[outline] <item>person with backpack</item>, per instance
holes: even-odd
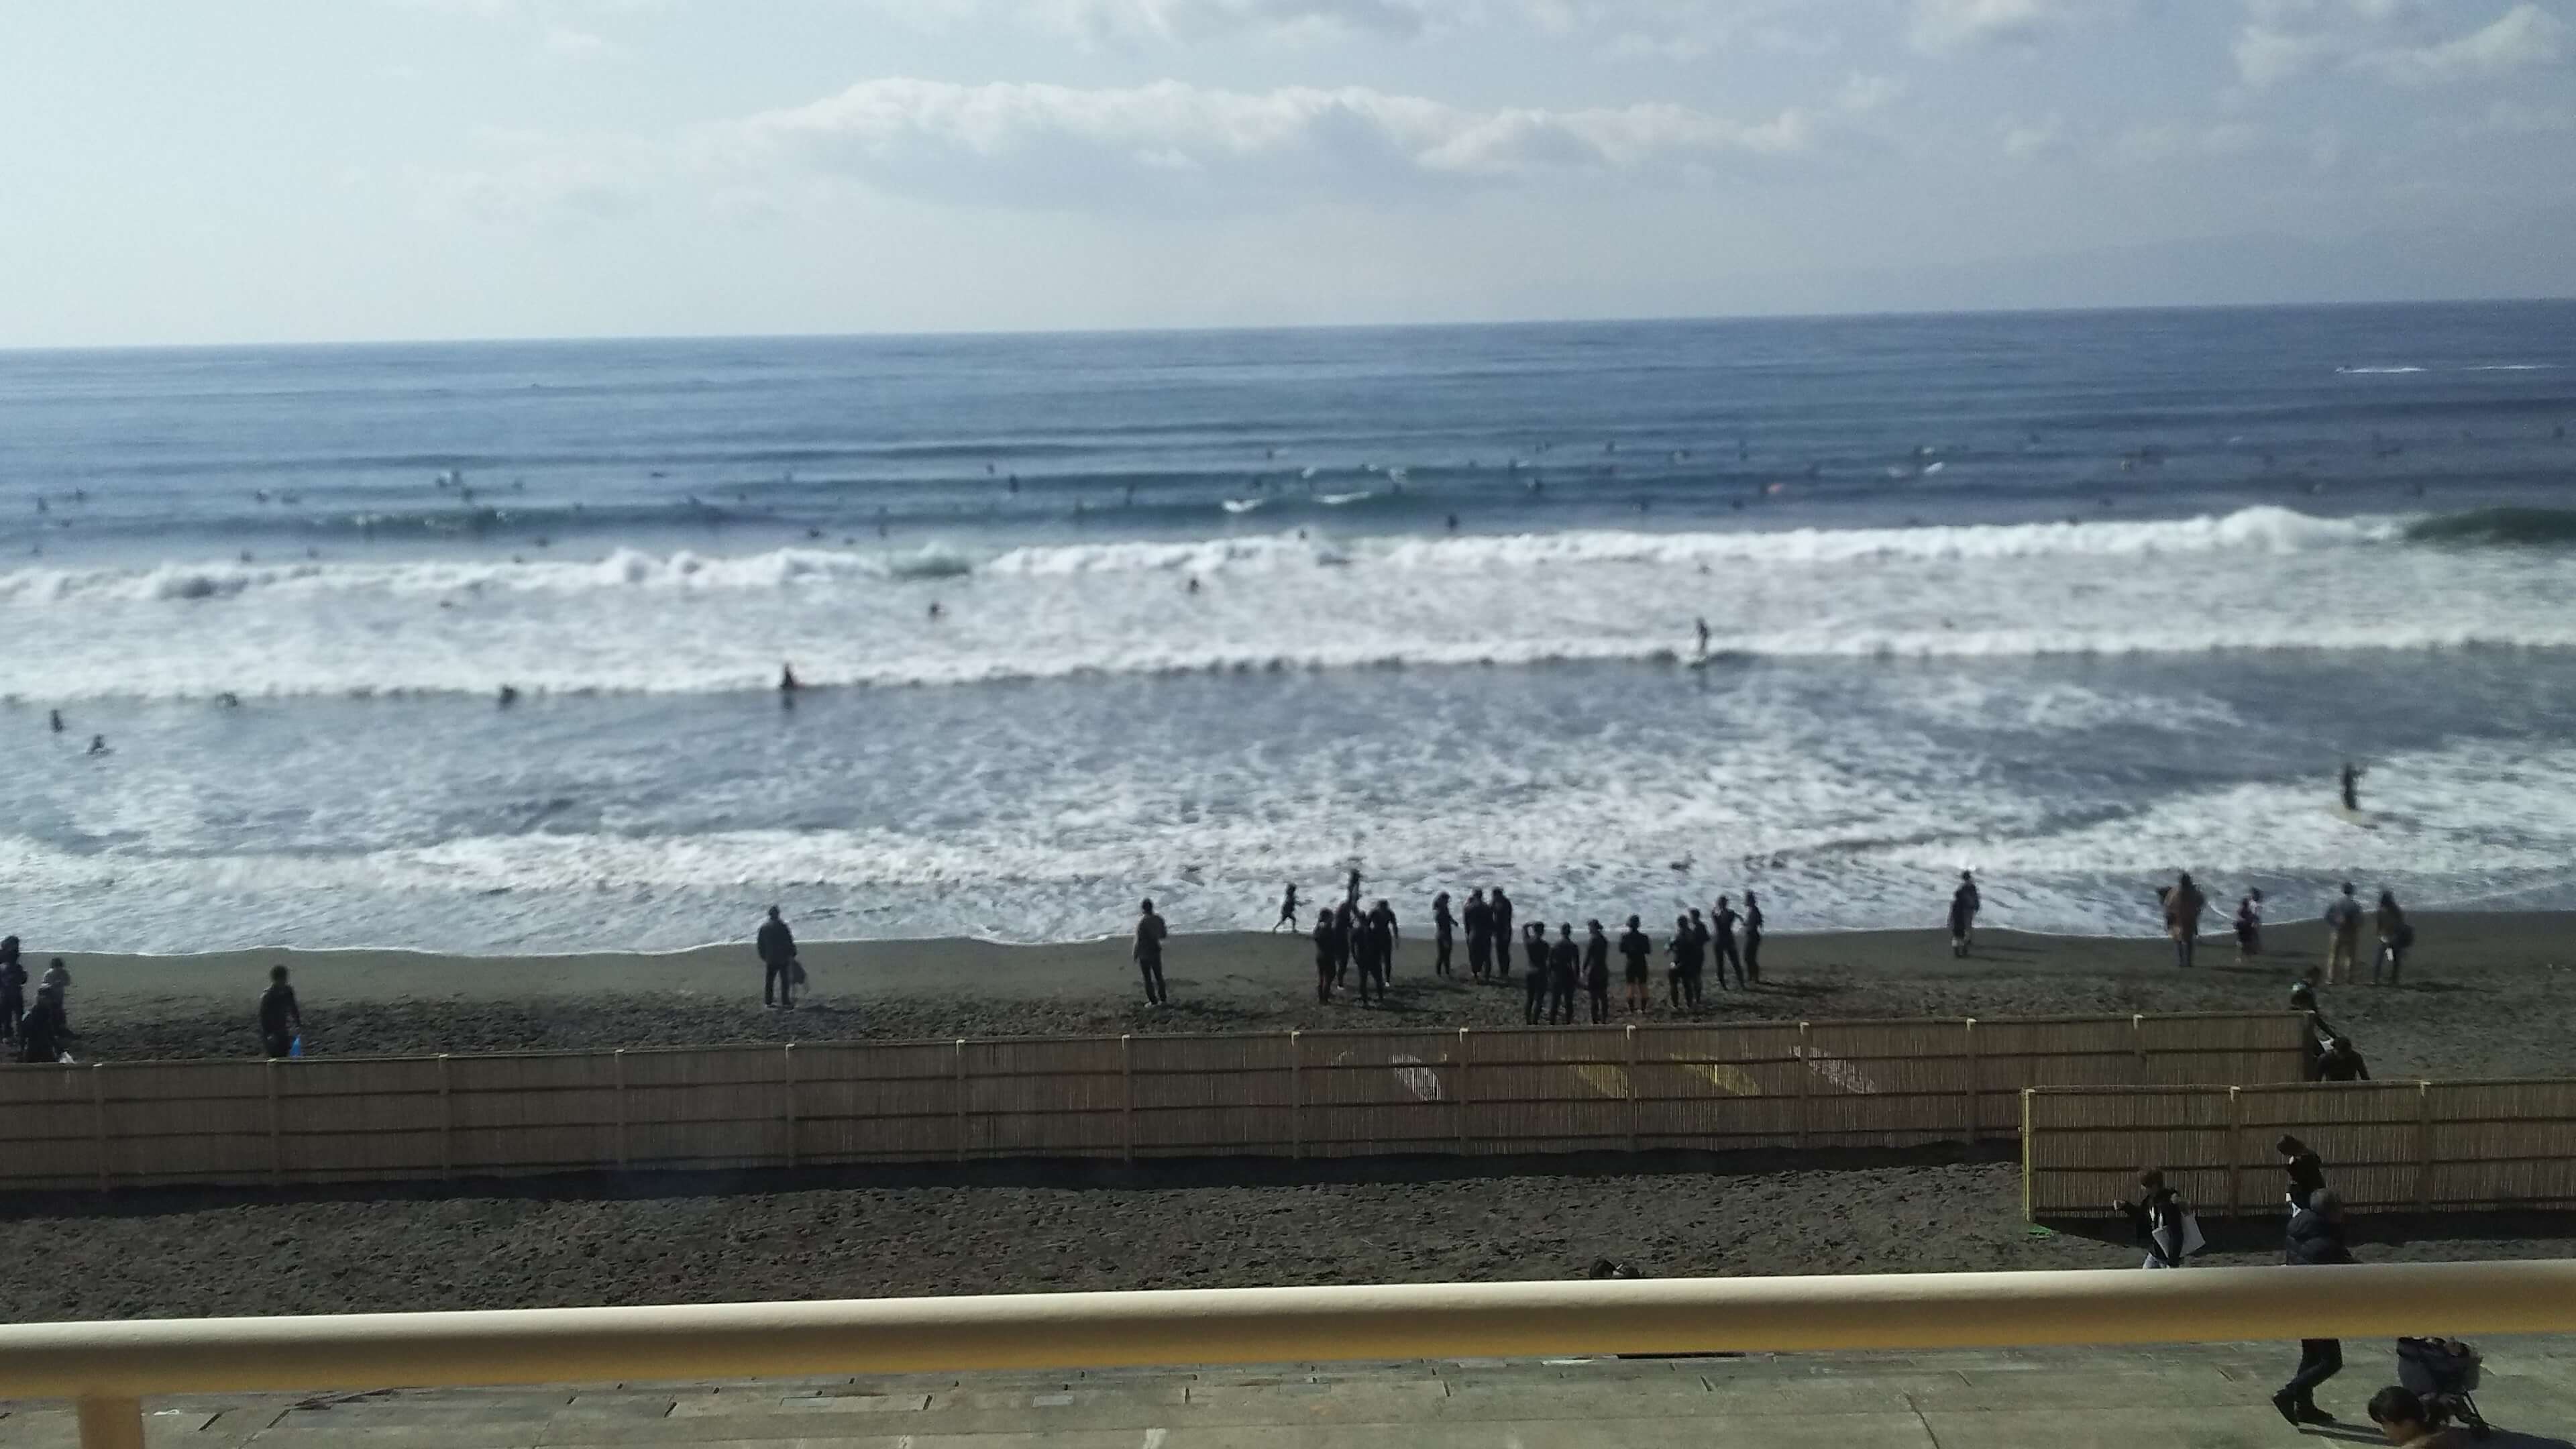
[[[2195,1220],[2182,1203],[2179,1194],[2167,1186],[2161,1169],[2142,1170],[2135,1180],[2140,1193],[2139,1201],[2115,1200],[2112,1206],[2128,1218],[2147,1256],[2141,1267],[2149,1269],[2179,1268],[2201,1246]]]
[[[258,1019],[263,1055],[271,1059],[282,1059],[295,1055],[295,1047],[302,1028],[299,1003],[289,981],[288,967],[273,965],[269,973],[270,984],[261,995],[258,1005]]]
[[[768,907],[767,917],[756,933],[755,949],[764,967],[764,1008],[793,1010],[794,968],[797,957],[795,940],[777,905]]]
[[[2339,1194],[2322,1188],[2313,1194],[2307,1207],[2292,1215],[2287,1229],[2284,1262],[2291,1266],[2350,1265],[2355,1261],[2345,1240],[2344,1211]],[[2274,1406],[2292,1426],[2333,1422],[2333,1416],[2318,1409],[2313,1400],[2314,1389],[2343,1368],[2339,1339],[2302,1339],[2300,1365],[2292,1378],[2271,1397]]]

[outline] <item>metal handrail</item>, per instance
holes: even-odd
[[[0,1395],[78,1399],[83,1449],[141,1449],[140,1399],[166,1393],[816,1376],[855,1373],[1597,1353],[1938,1348],[2565,1331],[2576,1327],[2576,1261],[2273,1268],[1924,1274],[1242,1289],[85,1323],[0,1326]]]

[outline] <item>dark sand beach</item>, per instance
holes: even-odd
[[[2034,1235],[2020,1219],[2018,1168],[2007,1152],[1936,1149],[1904,1153],[1303,1165],[1017,1165],[302,1192],[20,1196],[0,1203],[18,1268],[11,1317],[42,1319],[1568,1276],[1602,1255],[1671,1275],[2115,1267],[2137,1257],[2115,1228]],[[164,958],[76,957],[72,1012],[84,1059],[249,1054],[249,1006],[272,960],[294,967],[317,1053],[461,1051],[723,1041],[1518,1023],[1518,992],[1435,981],[1423,943],[1406,942],[1392,1008],[1315,1004],[1305,941],[1248,935],[1174,940],[1168,960],[1175,1008],[1145,1010],[1119,943],[1027,948],[950,942],[807,946],[816,995],[795,1014],[762,1011],[748,945],[671,955],[469,959],[364,951]],[[2274,1007],[2322,943],[2305,925],[2273,931],[2270,955],[2249,963],[2214,941],[2187,975],[2161,939],[2069,940],[1987,932],[1964,963],[1930,932],[1770,938],[1761,990],[1711,995],[1715,1019],[2146,1012]],[[2323,1006],[2385,1076],[2553,1075],[2569,1071],[2576,951],[2568,917],[2434,915],[2402,988],[2330,987]],[[2558,1256],[2576,1250],[2576,1215],[2526,1214],[2365,1220],[2364,1260]],[[2264,1221],[2217,1231],[2212,1262],[2277,1261],[2276,1225]]]

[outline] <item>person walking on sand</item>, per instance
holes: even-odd
[[[19,937],[12,935],[0,939],[0,1040],[15,1040],[26,1009],[24,992],[29,977],[22,960]]]
[[[1463,911],[1462,925],[1466,933],[1469,969],[1474,980],[1481,983],[1488,979],[1493,945],[1492,918],[1482,888],[1472,889]]]
[[[289,981],[288,967],[276,965],[269,970],[270,985],[263,991],[258,1004],[258,1021],[263,1053],[268,1059],[285,1059],[295,1054],[296,1039],[302,1031],[299,1003]]]
[[[1749,990],[1743,959],[1738,949],[1736,927],[1740,918],[1732,907],[1730,898],[1722,895],[1717,901],[1711,914],[1711,964],[1719,989],[1726,989],[1727,967],[1731,963],[1735,969],[1736,989]]]
[[[1142,901],[1131,954],[1141,973],[1149,1005],[1159,1008],[1168,1006],[1168,992],[1163,973],[1162,951],[1167,932],[1163,919],[1156,913],[1153,901],[1148,898]]]
[[[2344,1208],[2338,1193],[2321,1188],[2311,1195],[2308,1206],[2293,1214],[2287,1227],[2284,1260],[2288,1266],[2348,1266],[2355,1262],[2346,1240]],[[2298,1370],[2271,1398],[2275,1409],[2293,1426],[2334,1422],[2333,1416],[2317,1409],[2313,1391],[2343,1368],[2339,1339],[2302,1339]]]
[[[1954,891],[1949,908],[1948,921],[1953,958],[1966,958],[1970,953],[1975,919],[1981,907],[1981,898],[1971,872],[1962,870],[1959,886]]]
[[[1549,970],[1549,950],[1543,923],[1534,922],[1524,926],[1522,941],[1524,955],[1525,1025],[1542,1025]]]
[[[794,966],[797,956],[795,940],[777,905],[771,905],[756,935],[756,952],[764,967],[764,1008],[793,1009]]]
[[[1764,931],[1764,916],[1755,893],[1748,889],[1743,916],[1743,934],[1742,961],[1744,973],[1752,983],[1758,984],[1762,979],[1759,964],[1759,951]]]
[[[1583,949],[1583,983],[1589,999],[1591,1024],[1606,1024],[1609,1019],[1609,942],[1598,918],[1587,921],[1588,934]]]
[[[1278,918],[1271,929],[1274,933],[1284,925],[1291,933],[1299,931],[1297,920],[1299,909],[1298,887],[1293,881],[1286,884]]]
[[[1581,974],[1581,951],[1573,939],[1571,922],[1561,923],[1559,937],[1550,949],[1548,960],[1549,1006],[1548,1024],[1574,1024],[1576,1014],[1575,1001]]]
[[[1452,955],[1456,922],[1452,914],[1448,892],[1436,893],[1432,906],[1435,934],[1435,974],[1443,979],[1453,976]]]
[[[2139,1173],[2136,1180],[2140,1193],[2138,1201],[2115,1200],[2112,1206],[2128,1218],[2147,1256],[2140,1267],[2151,1269],[2179,1268],[2196,1248],[2191,1241],[2193,1231],[2189,1213],[2176,1192],[2166,1185],[2161,1169],[2150,1168]]]
[[[2391,891],[2384,888],[2379,895],[2375,918],[2378,948],[2374,956],[2373,985],[2381,984],[2383,966],[2386,971],[2386,984],[2394,986],[2400,983],[2405,954],[2414,942],[2415,933]]]
[[[2262,894],[2257,888],[2241,898],[2234,920],[2234,928],[2240,959],[2248,959],[2261,954],[2261,912]]]
[[[2175,943],[2177,965],[2186,970],[2193,965],[2197,938],[2206,905],[2205,897],[2194,884],[2189,872],[2180,872],[2175,884],[2164,896],[2164,915],[2166,930]]]
[[[1633,1013],[1644,1013],[1650,1008],[1650,960],[1652,953],[1651,939],[1642,931],[1640,916],[1632,914],[1626,919],[1626,928],[1617,946],[1623,958],[1627,1008]]]
[[[1319,1004],[1330,1004],[1338,972],[1336,936],[1333,911],[1327,909],[1317,911],[1312,936],[1318,980],[1317,997]]]
[[[2349,984],[2355,972],[2362,914],[2352,882],[2344,881],[2341,887],[2341,894],[2331,902],[2324,915],[2329,934],[2326,974],[2329,984]]]

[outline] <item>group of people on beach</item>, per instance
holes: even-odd
[[[2345,881],[2322,915],[2329,934],[2325,975],[2334,984],[2349,984],[2356,973],[2364,915],[2353,882]],[[2175,946],[2178,967],[2192,968],[2208,900],[2188,872],[2180,872],[2174,883],[2157,888],[2158,904],[2165,930]],[[2372,918],[2378,942],[2372,965],[2372,985],[2400,983],[2405,958],[2415,941],[2415,930],[2390,889],[2381,889]],[[2240,960],[2261,955],[2264,897],[2258,888],[2240,897],[2233,923]]]
[[[25,993],[30,977],[22,958],[19,936],[0,937],[0,1043],[6,1043],[12,1059],[24,1063],[53,1063],[61,1061],[72,1036],[65,1005],[72,979],[62,958],[52,958],[39,981],[34,1003],[30,1006]]]
[[[1588,1003],[1588,1019],[1596,1025],[1610,1020],[1613,949],[1621,960],[1625,1010],[1638,1014],[1652,1009],[1651,961],[1657,950],[1639,915],[1629,915],[1615,943],[1600,918],[1589,918],[1579,942],[1572,921],[1559,921],[1552,938],[1545,920],[1515,922],[1517,908],[1504,887],[1472,888],[1463,907],[1454,908],[1449,892],[1437,892],[1430,903],[1434,975],[1454,979],[1458,939],[1464,934],[1467,974],[1478,983],[1511,984],[1518,949],[1526,1024],[1573,1024],[1578,1018],[1578,995]],[[1732,965],[1736,989],[1749,991],[1761,978],[1760,953],[1765,921],[1756,893],[1747,892],[1741,913],[1722,894],[1706,917],[1695,908],[1677,916],[1664,946],[1667,1003],[1672,1011],[1692,1011],[1701,1005],[1703,980],[1713,963],[1721,990]],[[1382,898],[1362,909],[1362,872],[1351,870],[1342,903],[1318,909],[1311,931],[1319,1004],[1354,986],[1363,1004],[1384,1004],[1401,931],[1391,904]],[[1273,930],[1299,931],[1300,891],[1292,881],[1285,889]]]

